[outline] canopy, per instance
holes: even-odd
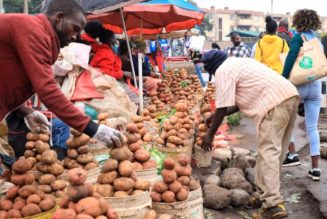
[[[235,30],[231,32],[227,35],[226,36],[226,37],[230,37],[232,35],[230,34],[237,33],[241,36],[239,37],[250,37],[248,38],[254,37],[258,37],[260,33],[261,32],[255,31],[245,31]]]
[[[186,0],[151,0],[149,1],[127,6],[122,9],[123,10],[124,18],[126,25],[128,35],[157,34],[162,33],[164,28],[166,32],[173,32],[173,31],[190,29],[197,25],[201,24],[205,14],[198,8]],[[106,28],[120,34],[124,32],[121,16],[119,12],[111,12],[107,13],[88,16],[89,19],[97,19],[103,22]]]

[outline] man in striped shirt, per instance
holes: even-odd
[[[223,52],[214,50],[204,54],[202,59],[205,69],[211,74],[215,74],[216,96],[216,111],[207,121],[212,124],[202,146],[207,151],[211,150],[215,133],[225,117],[238,111],[242,112],[255,120],[259,137],[258,156],[257,156],[255,180],[259,192],[256,194],[262,203],[262,207],[259,213],[264,218],[282,218],[287,216],[287,212],[283,204],[284,200],[280,193],[280,168],[287,150],[296,116],[298,101],[298,93],[296,89],[290,82],[279,75],[274,73],[271,69],[256,61],[248,58],[241,59],[233,57],[227,58],[227,54]]]

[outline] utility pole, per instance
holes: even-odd
[[[23,12],[26,14],[28,14],[28,0],[24,0],[24,7]]]
[[[0,0],[0,14],[3,13],[4,13],[3,4],[3,0]]]
[[[273,0],[271,0],[271,14],[273,14]]]

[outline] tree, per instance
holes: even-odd
[[[213,25],[210,21],[209,16],[206,14],[204,17],[202,24],[199,26],[200,30],[200,34],[206,36],[206,33],[211,31],[213,29]]]
[[[4,0],[3,5],[4,3],[4,9],[6,13],[23,13],[24,0]],[[30,0],[29,3],[29,13],[32,14],[36,14],[39,12],[40,8],[39,6],[42,4],[43,0]]]

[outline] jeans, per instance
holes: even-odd
[[[304,104],[305,112],[305,120],[306,130],[309,138],[310,150],[311,156],[319,156],[320,154],[320,138],[318,128],[318,121],[320,112],[321,102],[321,82],[320,80],[316,80],[297,87],[299,93],[301,98],[301,100]]]
[[[67,150],[67,147],[66,142],[68,139],[70,135],[70,130],[69,126],[59,119],[57,118],[53,118],[52,123],[52,137],[53,147],[59,147],[64,149]]]
[[[202,85],[202,87],[205,87],[206,84],[202,76],[202,66],[199,62],[199,64],[195,64],[195,67],[196,73]]]

